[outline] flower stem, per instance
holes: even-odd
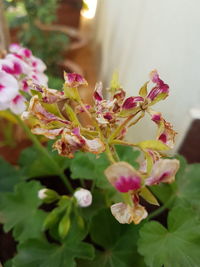
[[[167,209],[174,200],[176,196],[174,194],[168,199],[169,200],[165,202],[164,205],[157,209],[155,211],[150,214],[149,215],[147,218],[147,220],[149,220],[157,216],[162,213],[165,209]]]
[[[49,153],[45,147],[40,143],[34,134],[32,134],[32,133],[28,126],[21,120],[19,116],[15,115],[15,117],[19,124],[33,143],[35,147],[36,147],[39,152],[49,159],[49,160],[54,167],[59,176],[71,194],[72,192],[73,194],[73,189],[67,177],[64,173],[64,172],[53,158]]]

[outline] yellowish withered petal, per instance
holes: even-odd
[[[121,202],[119,203],[117,203],[111,206],[111,212],[113,216],[114,216],[119,223],[124,224],[130,224],[132,221],[132,207],[128,205]]]
[[[148,214],[145,208],[142,206],[138,204],[139,205],[135,206],[132,212],[132,219],[135,224],[139,224],[140,222],[148,216]]]
[[[103,142],[98,138],[97,138],[90,140],[83,137],[83,138],[85,141],[84,149],[89,152],[96,154],[102,153],[105,149],[105,146]]]
[[[148,216],[148,214],[145,208],[142,206],[138,204],[139,205],[133,206],[133,207],[124,203],[120,202],[121,203],[117,203],[111,206],[111,212],[118,222],[122,224],[129,224],[133,222],[133,223],[138,224],[144,219]]]
[[[50,139],[54,139],[61,134],[64,128],[54,129],[48,129],[42,128],[39,126],[34,126],[31,131],[35,134],[38,135],[43,135],[48,138]]]

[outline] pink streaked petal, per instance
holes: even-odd
[[[127,110],[130,109],[131,109],[137,106],[139,101],[140,102],[144,101],[145,100],[141,97],[130,97],[128,98],[127,98],[124,102],[122,106],[122,108]]]
[[[141,178],[138,176],[133,177],[133,176],[128,177],[122,176],[115,182],[115,185],[116,189],[120,192],[125,193],[131,190],[138,190],[141,186]]]
[[[17,80],[11,75],[3,71],[0,71],[0,81],[1,86],[0,95],[0,102],[2,103],[11,101],[16,95],[18,93],[19,87]]]
[[[131,188],[137,188],[140,184],[141,180],[140,182],[141,177],[139,172],[134,169],[131,165],[126,162],[118,162],[111,165],[105,170],[105,174],[109,182],[115,187],[117,182],[117,186],[124,185],[126,186],[127,184],[131,185]],[[126,177],[124,178],[126,179],[122,178],[122,180],[121,181],[121,177]],[[130,180],[133,179],[133,181]]]
[[[155,185],[161,183],[171,183],[174,181],[175,177],[180,165],[179,161],[175,159],[159,159],[154,165],[151,172],[150,177],[145,180],[145,184],[150,186],[151,185]]]
[[[102,83],[100,82],[96,84],[93,96],[95,101],[100,102],[103,100],[103,96],[102,92],[103,90]]]
[[[32,54],[31,50],[30,50],[26,48],[22,49],[22,52],[25,57],[29,58],[33,55]]]
[[[16,114],[20,114],[25,111],[26,107],[25,103],[26,99],[22,96],[21,95],[17,95],[10,103],[10,108],[12,112]]]

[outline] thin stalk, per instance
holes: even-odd
[[[143,118],[145,114],[145,112],[141,112],[143,113],[134,121],[129,124],[128,127],[130,127],[136,124],[139,120]]]
[[[109,142],[108,140],[109,143],[112,142],[112,141],[123,129],[140,111],[141,113],[141,110],[140,110],[135,114],[130,115],[127,119],[123,121],[121,125],[119,125],[111,135],[109,138]]]
[[[46,149],[39,141],[33,133],[32,135],[32,133],[28,126],[21,120],[19,116],[15,115],[15,117],[19,124],[33,143],[35,147],[36,147],[39,152],[49,159],[49,160],[54,167],[58,174],[61,179],[71,194],[72,192],[73,194],[73,189],[67,177],[64,173],[65,172],[61,170],[59,165],[57,163],[52,157]]]
[[[169,198],[169,199],[164,205],[157,209],[153,212],[150,214],[149,215],[147,218],[147,220],[149,220],[157,216],[162,213],[162,212],[168,208],[175,198],[177,196],[173,195]]]

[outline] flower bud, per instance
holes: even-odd
[[[91,205],[92,201],[92,195],[90,191],[82,188],[78,189],[74,194],[75,199],[76,197],[77,202],[80,207],[87,207]]]
[[[58,199],[59,197],[59,196],[55,191],[50,189],[45,188],[38,191],[38,198],[42,200],[46,203],[51,203]]]

